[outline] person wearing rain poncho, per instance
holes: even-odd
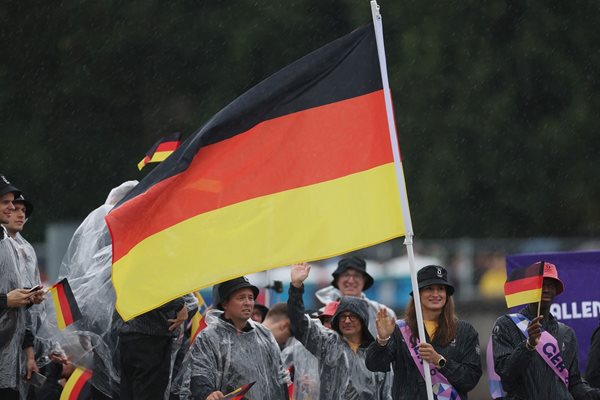
[[[308,276],[310,269],[309,264],[295,264],[291,270],[291,283],[289,291],[288,308],[293,335],[318,359],[321,385],[320,390],[320,399],[325,400],[376,400],[391,399],[391,378],[389,373],[370,372],[365,366],[366,347],[374,340],[368,329],[368,306],[364,300],[354,297],[342,297],[332,320],[332,330],[324,327],[317,321],[311,319],[304,315],[303,290],[303,282]]]
[[[214,400],[223,399],[226,394],[246,384],[256,382],[244,397],[251,400],[276,400],[285,399],[289,377],[282,364],[279,348],[270,330],[251,320],[254,302],[259,290],[244,277],[240,277],[213,286],[213,303],[219,310],[209,310],[206,317],[207,327],[200,332],[194,343],[189,355],[191,359],[187,364],[190,382],[191,398],[199,400]]]
[[[281,353],[283,364],[288,370],[292,379],[292,388],[290,397],[296,400],[315,400],[319,398],[320,382],[318,367],[318,361],[315,356],[308,351],[300,342],[291,336],[290,322],[287,303],[277,303],[270,308],[262,324],[271,331],[276,341],[282,350]]]
[[[21,234],[26,223],[33,213],[33,204],[24,198],[21,193],[14,201],[15,210],[12,214],[8,223],[4,225],[10,237],[13,241],[17,254],[17,259],[22,273],[23,283],[25,287],[31,288],[41,284],[37,258],[34,248]],[[27,330],[35,335],[45,316],[45,311],[44,302],[33,306],[28,309],[27,316]]]
[[[9,307],[8,294],[13,293],[14,289],[24,288],[26,283],[25,274],[18,263],[17,252],[15,246],[4,227],[0,227],[0,292],[7,295],[7,307],[0,308],[0,399],[18,399],[22,373],[25,372],[25,377],[29,378],[32,372],[37,370],[33,353],[33,338],[31,334],[26,335],[26,307]],[[20,191],[12,185],[4,176],[0,174],[0,223],[5,224],[9,223],[11,215],[15,210],[14,201],[16,196],[20,195]],[[41,302],[43,298],[43,293],[37,293],[28,297],[28,305]],[[27,354],[27,362],[23,362],[23,353]]]
[[[375,323],[375,319],[377,312],[381,309],[385,309],[389,316],[395,319],[396,317],[393,311],[384,305],[368,298],[363,292],[370,288],[374,283],[373,277],[367,272],[367,268],[365,260],[356,256],[342,258],[338,263],[336,270],[332,274],[333,278],[331,285],[317,291],[315,295],[323,304],[327,304],[333,301],[337,301],[341,296],[357,297],[363,299],[368,304],[369,320],[369,324],[368,328],[372,336],[377,334]]]

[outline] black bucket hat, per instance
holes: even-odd
[[[355,256],[351,256],[353,257],[344,258],[339,261],[337,269],[332,274],[334,279],[331,283],[331,285],[338,289],[337,281],[338,277],[348,269],[354,269],[358,271],[364,275],[365,281],[363,291],[366,290],[372,286],[375,280],[366,272],[366,262],[362,258]]]
[[[18,197],[21,193],[21,191],[11,184],[6,177],[2,174],[0,174],[0,196],[2,196],[8,193],[13,192],[15,196],[15,198]]]
[[[362,325],[362,345],[367,345],[374,341],[374,339],[368,328],[369,324],[369,307],[365,300],[355,297],[345,296],[340,299],[339,304],[332,318],[331,323],[332,328],[341,335],[342,334],[339,328],[339,321],[340,315],[344,312],[351,312],[357,315],[361,321]]]
[[[227,300],[234,292],[240,289],[246,288],[250,288],[253,292],[255,299],[259,293],[259,289],[255,286],[251,284],[245,276],[232,279],[213,286],[212,297],[213,295],[213,305],[217,308],[222,310],[222,303]]]
[[[417,276],[418,288],[421,289],[428,286],[436,284],[445,286],[448,297],[454,294],[454,286],[448,281],[447,274],[447,270],[443,267],[435,265],[429,265],[422,268],[417,272]],[[411,290],[410,294],[412,297],[413,293]]]
[[[14,203],[21,203],[25,205],[25,213],[26,219],[30,219],[29,218],[33,212],[33,207],[32,203],[25,199],[21,193],[13,202]]]

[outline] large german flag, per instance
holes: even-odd
[[[520,305],[540,302],[542,293],[543,281],[544,263],[540,261],[528,266],[515,269],[511,271],[505,284],[504,289],[507,307],[514,307]]]
[[[369,24],[315,51],[276,73],[248,91],[219,112],[146,177],[106,218],[113,240],[113,282],[117,296],[116,307],[123,318],[127,320],[186,293],[241,275],[300,262],[326,258],[402,236],[404,232],[399,189],[390,140],[382,81],[373,26]]]

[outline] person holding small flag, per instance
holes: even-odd
[[[377,316],[377,340],[369,346],[366,359],[366,366],[373,371],[388,371],[392,365],[394,373],[394,379],[391,398],[408,400],[427,399],[422,359],[428,362],[433,386],[433,392],[438,400],[460,399],[466,400],[469,392],[476,386],[482,374],[478,333],[469,322],[458,319],[455,314],[453,298],[454,288],[448,279],[446,269],[440,266],[428,265],[418,271],[417,279],[426,333],[427,343],[420,343],[418,338],[415,301],[411,298],[407,307],[405,319],[395,321],[381,309]]]
[[[572,328],[558,321],[550,312],[550,307],[555,297],[564,291],[564,284],[559,278],[556,265],[541,261],[524,268],[518,268],[512,271],[505,285],[505,293],[508,307],[528,304],[517,313],[507,314],[497,319],[492,332],[492,348],[494,372],[500,377],[504,400],[521,399],[533,400],[562,399],[588,400],[600,399],[600,389],[591,388],[581,377],[578,362],[578,348],[575,333]]]
[[[244,398],[251,400],[280,400],[286,398],[289,376],[282,363],[279,347],[270,330],[251,319],[255,299],[259,292],[258,288],[250,283],[246,277],[239,277],[213,286],[213,305],[217,309],[209,310],[206,316],[207,326],[198,335],[184,364],[187,368],[191,398],[195,400],[221,400],[227,398],[227,394],[247,384],[255,383]]]

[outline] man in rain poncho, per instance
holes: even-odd
[[[325,328],[318,322],[311,319],[304,315],[303,292],[303,282],[308,276],[310,269],[309,264],[298,264],[292,266],[288,305],[293,335],[318,359],[319,363],[321,385],[320,392],[320,400],[386,400],[391,399],[391,384],[392,380],[388,373],[372,372],[367,369],[365,364],[366,348],[374,340],[368,329],[368,306],[364,300],[354,297],[342,297],[332,320],[332,329]]]
[[[291,372],[293,389],[291,398],[295,400],[315,400],[319,398],[320,380],[319,381],[318,360],[300,342],[291,336],[290,319],[289,319],[287,303],[277,303],[270,308],[262,324],[271,331],[276,341],[282,350],[282,357],[283,365]]]
[[[190,375],[191,398],[199,400],[222,400],[226,394],[248,383],[256,382],[244,398],[252,400],[285,400],[289,378],[282,365],[279,348],[271,332],[260,324],[253,322],[251,318],[255,298],[258,294],[258,288],[250,284],[244,276],[213,286],[213,304],[220,310],[210,310],[207,315],[207,327],[201,331],[195,341],[190,354],[191,361],[187,363]]]
[[[26,336],[26,307],[9,307],[0,309],[0,399],[19,399],[18,389],[21,383],[21,376],[24,371],[28,379],[33,371],[37,370],[33,353],[33,339],[31,334]],[[16,249],[5,228],[1,226],[0,231],[0,293],[8,294],[14,290],[25,286],[24,274],[19,267]],[[15,208],[13,203],[16,197],[20,196],[20,191],[12,185],[4,176],[0,174],[0,223],[7,224]],[[44,296],[40,293],[29,296],[29,304],[32,305],[35,301],[40,303]],[[27,353],[27,363],[23,365],[23,352]]]

